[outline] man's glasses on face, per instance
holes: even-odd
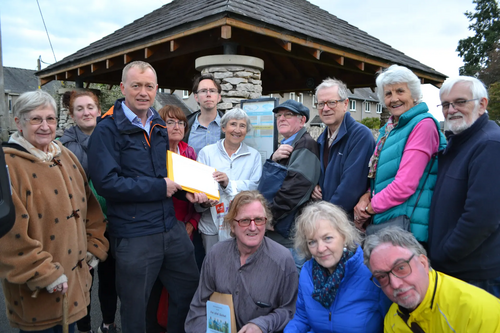
[[[209,91],[210,93],[211,94],[217,94],[218,92],[218,90],[216,89],[201,89],[196,92],[199,95],[206,95]]]
[[[373,275],[370,279],[377,287],[382,288],[387,286],[390,282],[390,273],[396,277],[401,279],[406,277],[410,275],[412,271],[410,264],[410,262],[416,254],[413,254],[408,260],[399,262],[389,271],[385,272],[378,272]]]
[[[322,110],[326,104],[331,109],[335,108],[337,105],[337,103],[345,101],[345,99],[341,99],[339,100],[333,100],[325,102],[318,102],[317,105],[317,109],[318,109]]]
[[[438,107],[442,107],[443,110],[448,110],[450,106],[451,105],[455,110],[461,109],[469,102],[474,101],[479,99],[477,97],[476,99],[462,100],[457,100],[454,102],[444,102],[441,104],[436,106]]]
[[[252,221],[258,226],[264,225],[267,221],[267,218],[265,217],[256,217],[252,219],[248,218],[240,219],[241,220],[234,219],[239,225],[241,227],[246,227],[250,225]]]

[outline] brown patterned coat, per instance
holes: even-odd
[[[89,291],[91,280],[88,266],[85,261],[87,250],[102,260],[106,259],[109,245],[104,236],[106,224],[99,205],[88,185],[84,171],[77,159],[70,151],[57,142],[63,152],[51,162],[43,162],[27,152],[18,145],[4,145],[4,151],[12,182],[12,195],[16,211],[16,222],[11,231],[0,240],[0,276],[2,280],[7,309],[7,313],[11,326],[26,330],[42,330],[60,324],[62,320],[62,293],[49,294],[45,288],[64,273],[68,278],[69,323],[73,323],[84,316],[89,302]],[[32,298],[33,291],[40,289],[37,298]]]

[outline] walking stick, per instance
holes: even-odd
[[[69,333],[68,313],[68,299],[67,295],[68,293],[67,292],[63,294],[63,314],[62,321],[63,333]]]

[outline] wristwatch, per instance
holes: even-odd
[[[375,214],[371,214],[368,210],[368,206],[366,206],[365,211],[366,213],[370,215],[374,215]]]

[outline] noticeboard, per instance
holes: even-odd
[[[252,129],[246,136],[244,142],[255,149],[259,152],[263,163],[268,159],[277,148],[278,131],[277,130],[275,118],[272,110],[277,106],[279,102],[278,98],[266,97],[265,98],[245,100],[241,100],[241,108],[247,113],[251,120]]]

